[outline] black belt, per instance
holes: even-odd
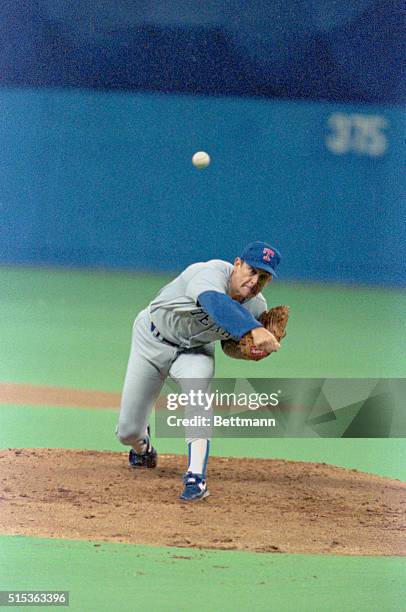
[[[151,332],[156,332],[155,335],[155,337],[159,339],[163,342],[171,346],[176,348],[180,348],[180,346],[166,339],[161,335],[159,331],[156,327],[152,321],[151,323]]]

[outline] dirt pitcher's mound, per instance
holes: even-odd
[[[1,533],[126,542],[130,543],[270,552],[345,554],[350,555],[406,555],[406,484],[377,476],[327,465],[279,460],[220,458],[210,457],[208,476],[211,496],[202,501],[189,504],[179,501],[185,458],[173,455],[161,455],[158,469],[152,470],[138,470],[128,467],[126,453],[43,449],[0,451],[0,529]]]

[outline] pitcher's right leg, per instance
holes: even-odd
[[[118,438],[123,444],[131,446],[133,450],[130,454],[130,463],[138,467],[138,460],[136,456],[151,453],[151,448],[148,428],[151,412],[159,395],[171,364],[176,352],[172,347],[164,345],[151,334],[149,316],[144,310],[137,318],[134,324],[131,350],[122,395],[120,413],[116,433]],[[153,457],[150,463],[154,463]]]

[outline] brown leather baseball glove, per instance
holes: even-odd
[[[259,361],[270,354],[258,348],[254,344],[251,332],[247,332],[239,341],[231,340],[222,341],[222,348],[225,353],[232,358]],[[259,319],[263,326],[274,335],[279,343],[286,335],[286,328],[289,316],[289,307],[285,305],[279,305],[263,313]]]

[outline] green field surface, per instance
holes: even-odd
[[[12,536],[1,536],[0,541],[0,590],[70,590],[70,609],[82,611],[138,610],[165,611],[208,610],[343,611],[385,611],[406,610],[406,566],[403,558],[267,554],[150,547]],[[124,378],[133,319],[171,276],[4,267],[0,269],[2,296],[0,303],[0,381],[119,392]],[[257,364],[230,360],[217,351],[217,377],[316,378],[405,377],[404,359],[406,295],[405,291],[276,282],[266,293],[269,304],[288,303],[292,313],[286,340],[279,354]],[[77,448],[126,451],[113,436],[118,411],[0,404],[0,448]],[[324,462],[406,480],[406,446],[403,439],[228,439],[214,439],[212,449],[214,455],[277,458]],[[185,453],[184,441],[178,439],[158,439],[159,452]]]
[[[260,554],[230,551],[208,551],[183,548],[165,548],[108,544],[100,542],[82,542],[8,536],[0,538],[0,590],[46,590],[69,591],[70,605],[68,609],[78,611],[127,611],[149,610],[156,612],[172,610],[220,611],[249,610],[253,612],[268,611],[293,611],[375,612],[404,610],[404,583],[406,576],[404,560],[392,557],[368,558],[313,555]]]
[[[169,281],[173,276],[131,274],[2,267],[0,271],[1,300],[0,305],[0,380],[7,381],[113,391],[121,391],[130,345],[132,323],[138,311],[147,305],[164,283]],[[276,282],[264,292],[270,305],[285,303],[292,307],[287,336],[277,356],[255,363],[231,360],[217,350],[216,376],[223,377],[328,378],[404,377],[406,373],[404,350],[406,335],[406,291],[288,283]]]

